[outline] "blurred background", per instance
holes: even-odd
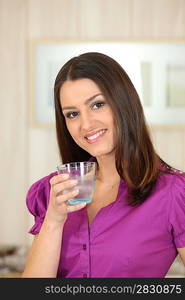
[[[27,232],[33,224],[33,219],[28,212],[25,203],[26,192],[33,182],[55,170],[59,160],[55,131],[54,127],[33,127],[30,121],[29,58],[29,41],[33,39],[90,40],[101,40],[148,39],[152,42],[165,39],[170,41],[174,39],[181,41],[185,39],[185,0],[46,0],[0,0],[0,128],[0,159],[1,173],[0,188],[1,192],[0,203],[0,275],[6,277],[18,277],[23,268],[26,252],[30,245],[33,237]],[[185,126],[157,127],[151,127],[151,132],[155,146],[162,158],[175,167],[185,171]],[[185,277],[185,269],[178,257],[166,277]]]

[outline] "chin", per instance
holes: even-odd
[[[114,150],[114,148],[110,149],[106,149],[108,148],[104,149],[98,149],[100,150],[96,149],[95,150],[90,152],[91,151],[88,151],[92,156],[97,157],[106,156],[112,154],[113,154]]]

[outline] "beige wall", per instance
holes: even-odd
[[[1,179],[0,184],[1,195],[0,210],[0,243],[9,243],[22,244],[30,242],[27,233],[28,228],[32,222],[32,218],[28,215],[25,205],[25,193],[32,182],[54,170],[58,161],[58,153],[54,129],[44,129],[32,128],[29,123],[28,62],[28,40],[35,38],[56,38],[103,39],[146,38],[154,39],[165,38],[176,38],[185,39],[185,0],[81,0],[0,0],[0,99],[1,103],[0,116],[0,139],[1,143],[0,152]],[[185,129],[172,128],[171,130],[153,128],[152,132],[155,145],[162,157],[177,168],[185,169]]]

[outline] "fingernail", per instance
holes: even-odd
[[[87,203],[85,202],[80,203],[81,206],[86,206]]]
[[[79,190],[78,189],[74,189],[76,190],[72,191],[72,194],[75,195],[79,193]]]
[[[74,185],[78,183],[78,181],[76,180],[71,180],[70,183],[72,185]]]

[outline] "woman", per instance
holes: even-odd
[[[91,52],[83,54],[68,61],[59,72],[56,78],[54,90],[57,138],[62,162],[96,160],[98,165],[96,184],[92,202],[88,204],[80,204],[72,205],[68,204],[68,200],[74,198],[78,192],[72,189],[76,184],[67,177],[53,173],[41,179],[32,185],[27,194],[27,204],[29,211],[35,216],[35,224],[30,231],[35,236],[22,277],[164,277],[179,252],[185,264],[185,176],[168,165],[157,155],[151,141],[138,95],[129,77],[117,62],[104,54]],[[70,192],[64,195],[60,193],[67,188],[72,188]]]

